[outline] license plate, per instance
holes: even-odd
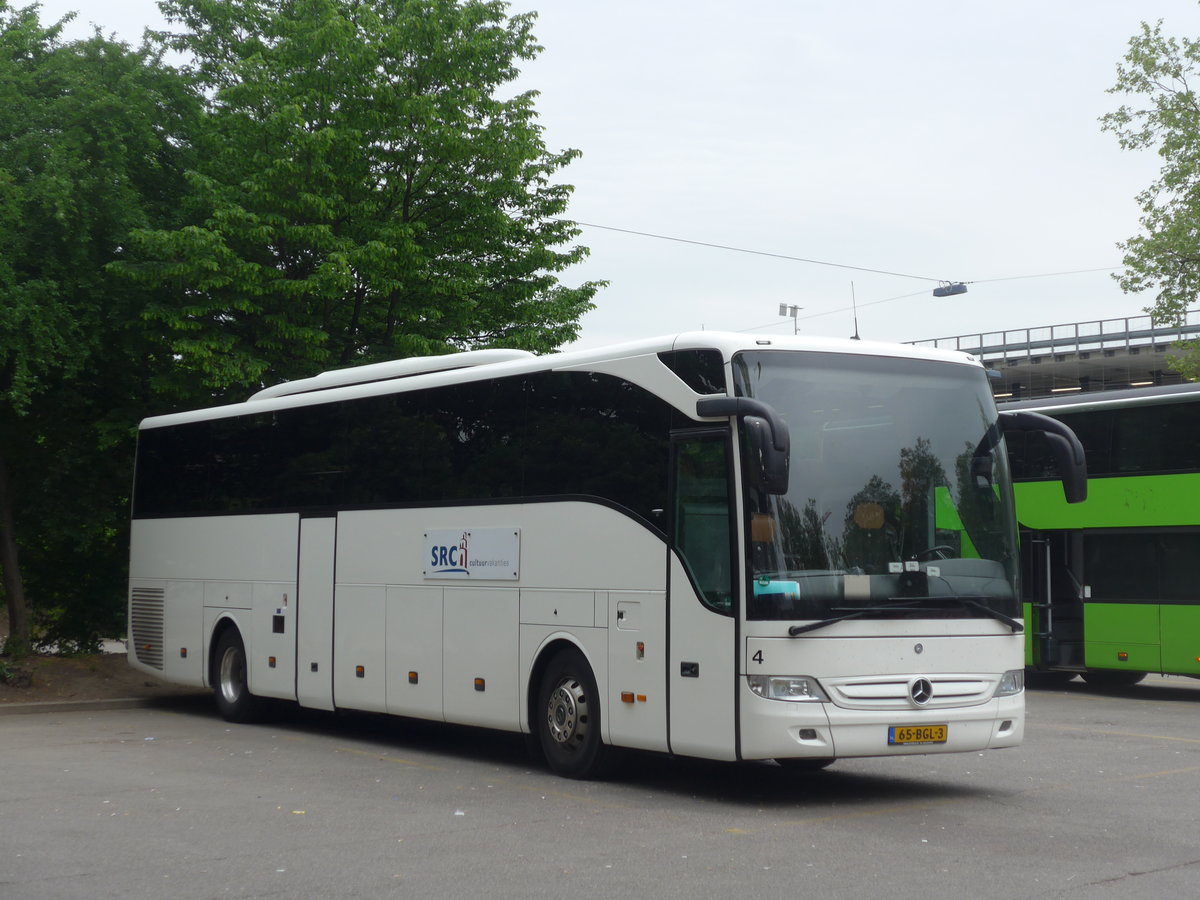
[[[933,725],[911,726],[889,726],[888,731],[888,745],[904,745],[946,743],[948,736],[948,726],[944,724],[935,724]]]

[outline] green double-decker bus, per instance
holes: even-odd
[[[1029,671],[1047,680],[1079,674],[1091,684],[1133,685],[1152,672],[1200,677],[1200,457],[1200,384],[1186,384],[1004,403],[1000,408],[1036,411],[1069,425],[1084,446],[1088,471],[1088,497],[1084,503],[1067,504],[1050,451],[1039,435],[1016,433],[1007,436],[1020,530]]]

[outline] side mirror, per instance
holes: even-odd
[[[790,436],[786,424],[776,411],[766,403],[750,398],[706,397],[697,401],[696,411],[699,418],[735,416],[743,422],[747,453],[747,462],[752,465],[755,484],[767,493],[781,495],[787,493],[789,482],[790,450]]]
[[[743,425],[749,459],[753,461],[754,468],[751,473],[755,476],[755,484],[766,493],[782,495],[787,493],[789,481],[789,454],[785,451],[781,452],[775,448],[773,431],[768,420],[758,416],[746,416],[743,420]]]
[[[1043,435],[1054,456],[1061,479],[1067,503],[1083,502],[1087,497],[1087,474],[1085,453],[1082,445],[1071,428],[1057,420],[1039,413],[1020,410],[1000,412],[999,417],[1001,428],[1007,433],[1016,431],[1037,432]]]

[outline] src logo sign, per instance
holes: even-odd
[[[469,532],[463,532],[457,545],[434,544],[431,548],[431,553],[428,561],[431,571],[427,570],[427,574],[470,574],[467,564],[469,557]]]
[[[422,568],[424,579],[454,579],[517,580],[519,575],[520,531],[516,528],[461,528],[427,530],[424,535],[424,555]]]

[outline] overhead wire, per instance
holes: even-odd
[[[907,278],[948,284],[953,280],[854,265],[734,246],[600,224],[569,220],[578,226],[727,251],[895,277]],[[1016,280],[1043,278],[1100,272],[1113,272],[1124,267],[1113,266],[959,281],[953,282],[959,284],[982,284]],[[801,321],[922,295],[927,292],[923,290],[823,311],[797,317]],[[773,322],[738,330],[746,332],[780,325],[777,319]]]
[[[945,282],[949,279],[891,271],[814,259],[702,241],[591,223],[575,221],[575,224],[585,227],[598,229],[709,248],[799,262],[877,274],[936,282]]]
[[[1086,274],[1098,272],[1113,272],[1124,268],[1123,265],[1045,273],[1008,276],[985,279],[978,279],[964,283],[973,284],[992,283],[1005,281],[1051,277],[1079,274]]]
[[[691,239],[631,229],[572,220],[568,220],[579,226],[727,251],[877,274],[943,283],[952,281],[964,284],[977,284],[1109,271],[1121,269],[1122,265],[1044,273],[1028,274],[969,280],[947,279],[835,262]],[[888,301],[880,300],[872,303]]]

